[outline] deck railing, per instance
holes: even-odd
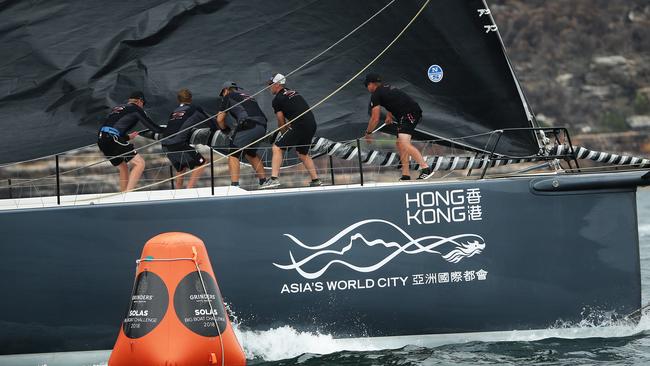
[[[0,198],[19,198],[56,196],[59,205],[62,195],[75,195],[93,193],[117,192],[116,170],[108,162],[96,163],[106,158],[92,145],[77,150],[27,162],[8,164],[0,167]],[[578,167],[568,130],[561,127],[546,128],[504,129],[485,133],[489,138],[485,150],[471,152],[455,144],[463,138],[414,142],[426,157],[446,155],[472,157],[487,160],[478,176],[469,168],[464,171],[454,171],[437,174],[441,177],[470,177],[474,179],[484,179],[488,172],[495,169],[495,162],[523,158],[497,154],[503,136],[524,131],[545,134],[546,138],[554,140],[556,144],[567,144],[570,148],[566,155],[544,155],[541,160],[559,160],[567,162],[572,169],[571,161]],[[398,178],[399,159],[386,166],[365,165],[359,152],[354,159],[341,159],[325,154],[314,159],[321,179],[328,185],[347,184],[358,184],[362,186],[368,182],[381,182],[394,181]],[[144,158],[147,165],[140,182],[140,187],[160,182],[150,190],[177,189],[173,178],[174,172],[163,151],[156,145],[139,152]],[[229,184],[229,173],[223,157],[210,148],[199,149],[208,160],[209,177],[203,175],[198,182],[199,187],[210,187],[213,196],[216,187]],[[280,179],[285,187],[296,187],[304,184],[307,176],[295,156],[286,156]],[[395,150],[395,138],[385,139],[374,138],[372,144],[360,139],[344,142],[351,146],[356,146],[358,152],[366,148],[386,152]],[[244,188],[255,188],[255,176],[251,168],[242,168],[241,181]],[[271,149],[268,145],[259,149],[268,172],[270,165]],[[508,173],[518,169],[502,169]],[[536,156],[539,162],[542,152]]]

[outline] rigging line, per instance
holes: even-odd
[[[195,247],[192,247],[193,257],[165,258],[148,258],[140,259],[136,260],[136,273],[140,263],[145,262],[163,262],[186,261],[192,261],[196,268],[207,302],[208,302],[218,336],[221,348],[221,361],[222,366],[224,365],[225,355],[223,341],[222,336],[222,332],[219,327],[213,307],[204,281],[202,275],[198,262],[197,258],[197,253]],[[215,280],[217,290],[220,294],[220,291],[218,285]],[[135,292],[135,279],[134,281],[134,290]]]
[[[405,33],[424,10],[430,2],[432,0],[426,0],[420,9],[384,49],[376,55],[373,59],[350,78],[331,93],[303,112],[291,120],[286,122],[282,127],[288,126],[304,115],[322,104],[343,89],[358,77],[371,66],[388,51],[397,40]],[[213,162],[218,162],[227,157],[234,156],[238,154],[272,135],[282,128],[279,127],[245,146],[234,151],[229,154],[222,157]],[[137,187],[129,191],[120,192],[116,192],[100,198],[88,199],[85,201],[95,201],[104,198],[109,198],[131,192],[138,191],[153,187],[157,185],[165,183],[174,178],[169,178],[162,181],[139,187]],[[200,167],[196,167],[176,176],[183,176],[189,174]]]
[[[199,267],[198,260],[194,257],[193,261],[196,267],[205,296],[206,294],[206,299],[209,305],[215,327],[217,331],[220,344],[221,358],[221,365],[224,366],[225,364],[225,354],[223,341],[222,336],[222,332],[219,326],[210,297],[207,291],[207,288],[203,279],[201,271]],[[221,293],[218,287],[218,284],[215,280],[215,284],[217,287],[217,292]],[[228,316],[227,315],[224,308],[224,316]],[[196,252],[194,252],[195,256],[196,258]],[[195,249],[193,246],[193,252]]]
[[[292,71],[285,75],[285,79],[301,70],[342,42],[363,27],[395,2],[397,0],[392,0],[378,11],[343,37],[315,56]],[[205,119],[177,132],[133,150],[131,151],[138,151],[154,145],[189,130],[214,118],[219,114],[217,113]],[[269,89],[271,85],[266,86],[248,97],[221,112],[225,113]],[[91,167],[110,160],[111,159],[105,158],[103,160],[81,167],[60,173],[61,175]],[[131,152],[126,152],[115,157],[125,156]],[[36,178],[35,180],[42,179],[40,178]]]
[[[324,50],[303,64],[286,75],[285,77],[288,77],[298,72],[314,61],[351,36],[373,19],[394,3],[397,0],[391,0],[391,1],[354,29]],[[0,168],[3,168],[19,164],[35,161],[69,153],[96,145],[97,144],[90,144],[85,146],[79,147],[65,151],[41,157],[30,159],[23,161],[1,165]],[[250,96],[253,97],[268,89],[267,87]],[[214,116],[196,124],[203,123],[214,117]],[[189,127],[190,128],[194,127],[194,125]],[[172,135],[168,136],[172,138]],[[162,141],[162,139],[157,141]]]

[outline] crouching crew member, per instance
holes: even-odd
[[[249,145],[265,136],[266,132],[267,119],[257,103],[254,99],[238,90],[241,90],[235,82],[231,81],[227,81],[222,86],[220,94],[222,98],[221,106],[217,115],[217,127],[223,131],[227,131],[229,128],[226,124],[226,109],[235,120],[236,124],[231,131],[230,140],[230,148],[226,153],[231,153]],[[263,162],[256,152],[259,141],[243,150],[242,152],[229,156],[229,168],[232,186],[239,186],[240,170],[240,160],[242,155],[244,155],[255,171],[259,181],[260,187],[266,180]]]
[[[171,114],[168,122],[163,134],[164,138],[161,143],[165,151],[169,160],[176,171],[176,189],[183,188],[184,173],[189,169],[194,169],[191,174],[186,188],[193,188],[205,168],[205,160],[203,156],[190,146],[189,141],[192,133],[194,129],[189,127],[201,128],[198,124],[202,121],[206,124],[209,117],[200,107],[192,104],[192,93],[187,89],[181,89],[177,95],[177,99],[180,104]]]
[[[308,153],[317,127],[314,114],[310,111],[294,121],[296,117],[309,109],[309,105],[299,93],[286,87],[286,78],[281,74],[276,74],[268,81],[271,93],[275,95],[272,105],[278,121],[278,127],[282,128],[282,132],[273,144],[272,171],[272,176],[261,188],[266,189],[280,186],[279,174],[285,151],[294,146],[298,156],[307,170],[311,178],[310,187],[322,185],[315,168],[314,163]],[[284,126],[287,120],[292,122],[289,126]]]
[[[371,73],[366,75],[364,83],[367,89],[371,94],[370,107],[370,118],[366,132],[366,136],[369,136],[377,126],[381,113],[380,108],[383,106],[388,112],[384,123],[389,124],[393,123],[393,116],[397,122],[397,128],[398,136],[396,145],[400,156],[402,171],[402,176],[399,180],[410,180],[409,164],[410,156],[423,168],[420,173],[417,179],[426,179],[433,175],[431,170],[419,151],[412,145],[411,140],[415,128],[422,118],[422,111],[419,105],[409,96],[400,90],[383,83],[380,74]]]
[[[162,132],[163,129],[151,120],[143,110],[145,103],[144,93],[137,91],[131,94],[128,100],[127,104],[119,105],[112,109],[99,131],[98,146],[104,155],[109,158],[112,165],[118,167],[120,179],[120,191],[129,191],[135,188],[145,168],[145,162],[139,154],[138,156],[133,145],[128,141],[137,137],[137,132],[128,133],[139,122],[149,129],[157,133]],[[127,162],[131,164],[130,172]]]

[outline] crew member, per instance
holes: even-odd
[[[231,132],[229,153],[236,151],[244,147],[246,147],[242,152],[229,156],[229,168],[232,186],[239,186],[240,170],[240,161],[241,155],[244,155],[255,171],[261,187],[266,180],[263,162],[256,152],[259,139],[263,138],[266,132],[267,119],[255,100],[246,94],[240,91],[241,89],[234,81],[227,81],[222,85],[220,96],[222,97],[219,112],[217,115],[217,127],[223,131],[227,131],[230,129],[226,123],[226,109],[235,120],[236,123]]]
[[[380,108],[383,106],[388,112],[384,121],[387,125],[393,123],[393,116],[397,122],[397,131],[398,135],[396,145],[400,156],[402,173],[400,180],[410,180],[409,163],[411,156],[422,168],[417,179],[427,179],[433,175],[429,166],[415,146],[412,145],[411,140],[415,128],[422,118],[422,111],[419,105],[409,96],[400,90],[383,83],[380,75],[375,73],[368,73],[365,78],[364,85],[371,94],[370,107],[370,117],[366,132],[366,138],[370,141],[370,136],[376,128],[379,121],[381,112]]]
[[[194,169],[191,174],[186,188],[192,188],[204,170],[206,161],[203,156],[190,146],[189,142],[193,129],[190,127],[200,128],[199,124],[203,121],[207,124],[208,117],[201,107],[192,104],[192,93],[187,89],[181,89],[177,94],[177,101],[181,104],[171,113],[167,126],[163,132],[164,139],[162,141],[163,148],[167,153],[167,157],[176,171],[176,189],[183,188],[184,173],[189,169]]]
[[[145,168],[145,162],[140,155],[137,154],[133,145],[128,141],[133,139],[137,136],[137,132],[129,133],[130,130],[139,122],[149,129],[158,133],[164,130],[150,119],[143,109],[145,102],[144,94],[140,91],[135,91],[130,96],[127,103],[114,107],[109,114],[99,132],[98,143],[99,148],[110,161],[112,165],[118,167],[120,179],[120,191],[129,191],[135,188]],[[130,172],[127,162],[131,164]]]
[[[308,155],[317,126],[313,113],[309,111],[301,116],[301,114],[309,109],[309,105],[299,93],[286,87],[286,78],[281,74],[275,74],[268,82],[270,86],[270,90],[275,96],[272,102],[272,106],[276,115],[281,132],[273,144],[272,171],[272,176],[261,188],[266,189],[280,186],[279,174],[285,150],[295,146],[298,156],[307,170],[311,178],[310,187],[322,185],[315,168],[313,160]],[[285,126],[286,121],[294,121],[289,125]]]

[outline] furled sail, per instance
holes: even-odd
[[[209,112],[216,112],[218,87],[224,80],[234,80],[250,92],[262,89],[273,72],[288,73],[331,45],[387,5],[391,1],[308,1],[296,0],[270,1],[181,0],[105,1],[99,0],[30,2],[10,0],[0,3],[0,39],[3,45],[3,59],[0,63],[0,111],[3,133],[0,137],[0,162],[17,161],[55,153],[93,143],[99,126],[111,106],[122,103],[133,89],[143,90],[147,98],[146,109],[153,119],[163,124],[176,105],[175,94],[181,88],[190,88],[196,102]],[[425,113],[418,130],[422,139],[444,138],[472,150],[490,149],[488,132],[496,129],[530,127],[532,118],[509,65],[487,7],[482,0],[433,0],[407,31],[371,69],[382,74],[385,80],[414,97]],[[288,85],[296,89],[313,105],[330,93],[374,58],[398,33],[422,5],[423,1],[396,0],[376,17],[331,50],[289,78]],[[338,141],[361,137],[366,127],[369,96],[360,80],[344,89],[314,111],[318,124],[317,135]],[[538,148],[534,134],[520,131],[504,134],[496,152],[513,155],[535,154]],[[270,93],[264,92],[256,98],[271,121],[268,129],[275,128]]]

